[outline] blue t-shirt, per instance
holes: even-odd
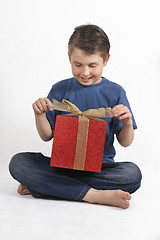
[[[113,108],[115,106],[119,104],[123,104],[129,108],[132,114],[133,128],[136,129],[137,127],[136,123],[124,90],[121,86],[117,84],[110,81],[103,77],[102,82],[88,86],[84,86],[79,83],[75,78],[70,78],[59,82],[53,85],[48,95],[48,99],[52,100],[53,98],[61,102],[64,99],[68,100],[72,103],[76,105],[82,112],[88,109],[94,109],[104,107],[109,107]],[[107,117],[103,120],[107,121],[107,128],[105,144],[104,151],[103,159],[105,160],[114,161],[115,153],[115,149],[113,145],[114,141],[114,134],[118,134],[121,130],[123,126],[123,122],[116,118]],[[53,110],[55,111],[50,111],[46,113],[47,118],[50,123],[52,130],[55,126],[56,117],[57,115],[66,114],[63,112]]]

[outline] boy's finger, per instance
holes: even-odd
[[[130,117],[128,115],[126,112],[126,114],[120,115],[119,118],[121,120],[123,120]]]
[[[43,99],[39,99],[39,100],[35,102],[36,106],[41,112],[42,114],[45,110],[44,105],[44,103]]]
[[[48,110],[53,111],[53,106],[51,102],[47,104]]]
[[[33,103],[32,106],[35,112],[40,113],[41,113],[41,110],[37,107],[35,103]]]
[[[53,107],[51,101],[47,98],[40,98],[39,101],[43,109],[44,110],[41,109],[42,112],[48,112],[49,110],[53,110]]]
[[[126,113],[129,111],[127,107],[122,105],[120,105],[116,106],[112,111],[112,114],[116,117]]]
[[[45,98],[41,98],[40,101],[42,109],[43,107],[43,112],[47,112],[48,110],[48,106]]]
[[[45,98],[45,101],[47,105],[48,109],[48,110],[53,111],[53,106],[51,102],[48,98]]]

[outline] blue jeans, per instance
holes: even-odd
[[[9,165],[9,169],[12,176],[19,182],[27,187],[31,194],[35,197],[45,198],[50,199],[59,199],[74,200],[81,201],[89,190],[91,188],[99,189],[103,190],[120,189],[127,192],[132,193],[136,191],[141,185],[141,180],[142,176],[140,170],[134,163],[128,162],[117,162],[103,161],[102,167],[102,171],[100,173],[80,171],[76,170],[67,169],[52,167],[50,165],[50,158],[45,156],[40,153],[30,153],[20,153],[13,156]]]

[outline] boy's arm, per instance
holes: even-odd
[[[35,115],[35,119],[37,130],[39,134],[39,135],[43,141],[48,141],[52,139],[53,137],[53,130],[52,130],[49,122],[47,118],[46,117],[46,111],[47,113],[50,109],[52,112],[53,108],[51,101],[47,98],[40,98],[37,100],[32,104]]]
[[[119,134],[117,134],[117,139],[122,146],[126,147],[130,145],[131,145],[132,142],[134,138],[134,131],[132,121],[132,116],[130,110],[125,106],[121,104],[116,106],[111,110],[111,117],[115,117],[123,122],[123,126]]]
[[[123,125],[123,127],[119,134],[117,134],[117,139],[120,144],[124,147],[127,147],[131,145],[133,141],[134,137],[134,132],[132,123],[129,125]]]

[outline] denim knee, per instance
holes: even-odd
[[[130,182],[134,183],[136,184],[141,182],[142,176],[141,172],[138,166],[135,164],[131,162],[130,162],[126,168],[128,175],[128,176],[130,180]]]
[[[14,177],[13,178],[17,179],[19,174],[21,174],[22,161],[21,163],[21,161],[23,153],[19,153],[15,155],[14,155],[11,160],[9,164],[9,170],[10,174]]]
[[[129,192],[132,193],[136,191],[140,186],[141,185],[142,175],[140,170],[138,166],[135,164],[131,162],[128,162],[126,165],[125,169],[126,173],[125,176],[125,180],[124,180],[126,184],[126,186]]]

